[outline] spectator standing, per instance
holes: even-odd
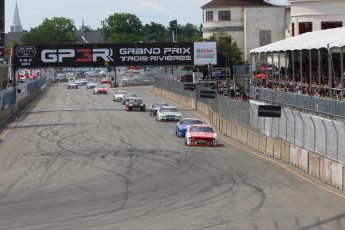
[[[208,65],[205,64],[205,65],[202,71],[203,75],[203,80],[205,80],[208,76],[209,72],[208,69]]]

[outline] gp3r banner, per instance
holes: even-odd
[[[13,56],[13,68],[54,67],[102,67],[125,66],[169,65],[194,65],[195,61],[194,53],[196,49],[194,43],[118,43],[114,44],[73,44],[50,46],[52,45],[15,46]],[[204,43],[205,49],[209,46],[215,47],[214,42],[198,42],[197,48],[198,52]],[[209,57],[204,64],[211,62]],[[211,63],[216,65],[216,59]],[[198,62],[200,64],[200,56]]]

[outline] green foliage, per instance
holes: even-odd
[[[126,38],[131,38],[130,40],[136,39],[131,36],[136,34],[139,35],[142,28],[142,23],[138,17],[136,15],[127,13],[116,13],[110,16],[104,21],[102,23],[101,33],[102,33],[106,42],[116,42],[113,40],[123,40],[120,38],[125,38],[125,40],[123,41],[129,41]],[[119,38],[114,38],[114,36],[119,36]]]
[[[44,19],[43,23],[37,27],[32,29],[28,32],[24,34],[20,41],[21,44],[26,45],[48,44],[53,45],[73,43],[77,42],[77,36],[75,32],[75,26],[73,20],[62,17],[55,17],[51,19]]]
[[[219,31],[219,32],[213,34],[209,39],[209,41],[213,41],[217,42],[218,48],[217,46],[217,50],[221,53],[230,61],[231,65],[239,65],[243,64],[242,57],[243,53],[242,52],[238,46],[236,41],[228,34],[223,31]]]

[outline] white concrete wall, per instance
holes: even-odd
[[[249,50],[260,47],[260,41],[259,36],[260,30],[271,30],[271,43],[285,39],[286,19],[285,11],[286,7],[259,7],[257,8],[248,8],[244,10],[244,39],[245,37],[244,46],[244,60],[250,60]]]
[[[330,21],[341,21],[345,27],[345,0],[315,0],[311,1],[303,0],[290,0],[291,8],[291,23],[295,23],[295,35],[299,35],[298,26],[298,22],[312,22],[313,27],[313,31],[321,30],[321,22]]]

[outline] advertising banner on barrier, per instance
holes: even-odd
[[[55,45],[14,46],[13,65],[16,68],[52,67],[91,67],[137,66],[160,65],[190,65],[211,63],[212,64],[217,64],[216,42],[201,42],[195,43],[189,42],[187,43],[136,43],[94,44],[77,44]]]

